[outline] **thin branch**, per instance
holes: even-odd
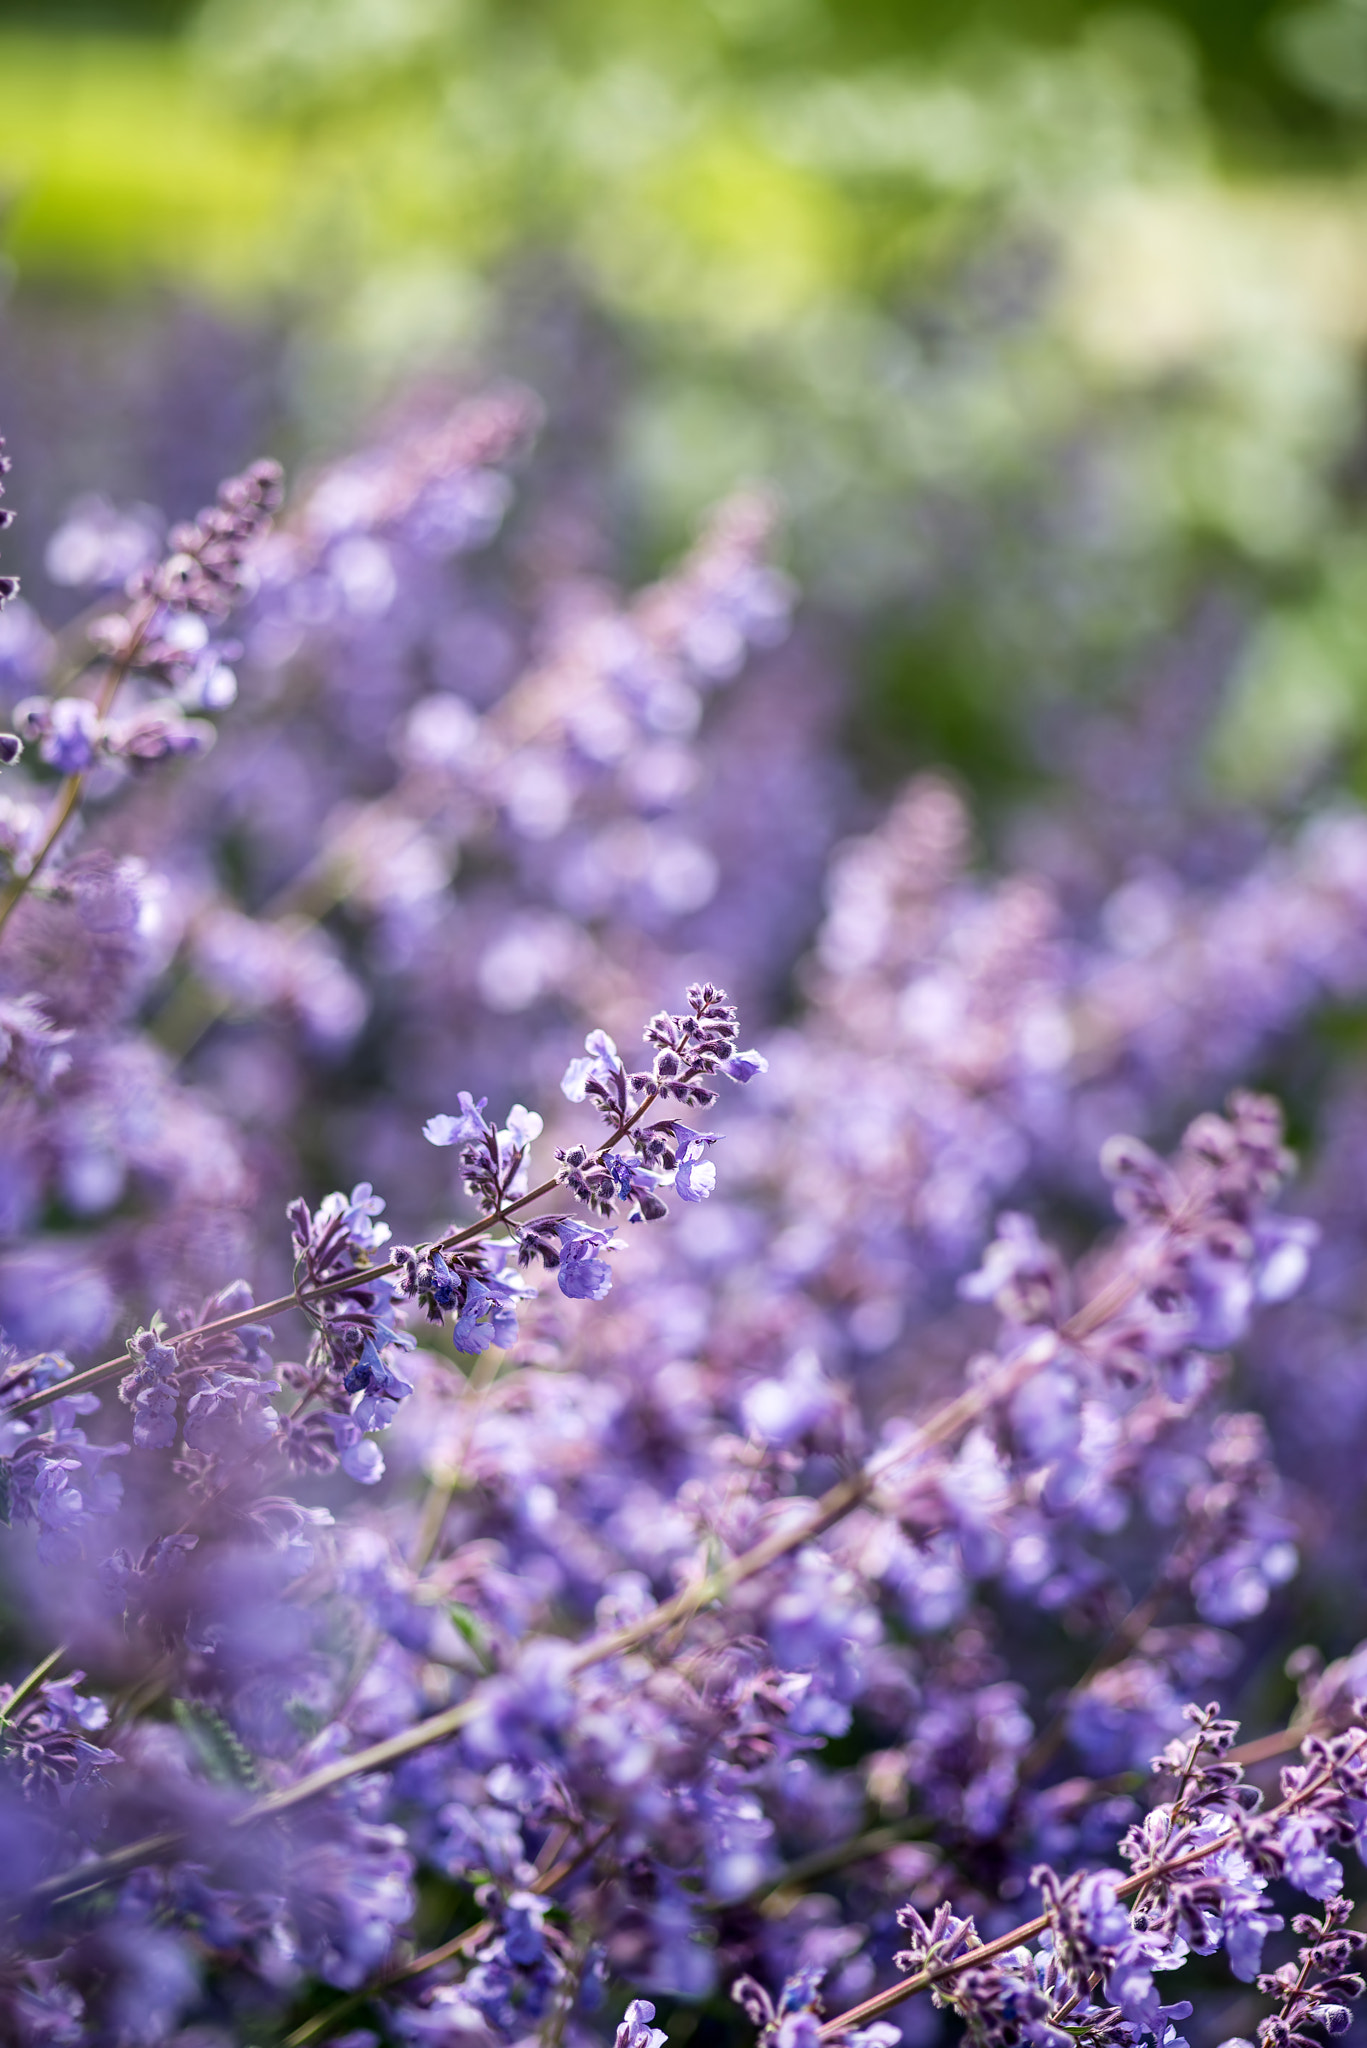
[[[93,1890],[108,1879],[144,1862],[153,1862],[183,1846],[186,1837],[178,1833],[164,1832],[144,1838],[34,1886],[32,1899],[57,1903],[77,1898]],[[1250,1765],[1295,1751],[1308,1736],[1319,1731],[1314,1725],[1292,1725],[1231,1749],[1226,1760]],[[852,1851],[869,1838],[857,1837],[831,1848],[832,1868],[856,1858]],[[435,1733],[435,1724],[461,1711],[459,1707],[423,1723],[412,1733],[425,1735],[428,1741],[443,1739],[449,1728]],[[795,1881],[796,1865],[765,1887],[767,1891]],[[373,1768],[373,1750],[360,1753],[350,1761],[359,1768]],[[238,1816],[237,1826],[261,1817],[257,1806]],[[554,1881],[559,1883],[566,1873],[563,1869]],[[870,1847],[868,1854],[883,1853]]]
[[[1318,1732],[1316,1723],[1298,1724],[1294,1722],[1286,1728],[1250,1741],[1228,1751],[1225,1761],[1254,1765],[1295,1751],[1309,1734]]]
[[[950,1403],[923,1426],[820,1495],[807,1514],[791,1517],[770,1535],[632,1622],[582,1644],[566,1661],[572,1675],[627,1653],[682,1623],[838,1523],[871,1495],[880,1479],[900,1462],[948,1439],[975,1420],[987,1404],[1010,1393],[1044,1361],[1030,1349],[995,1381],[973,1389]],[[230,1823],[239,1827],[269,1815],[286,1811],[353,1777],[387,1765],[459,1732],[480,1712],[483,1703],[477,1693],[425,1721],[319,1769],[266,1796]]]
[[[175,1351],[198,1338],[268,1321],[295,1308],[306,1311],[314,1303],[398,1272],[400,1262],[393,1258],[376,1264],[352,1267],[328,1280],[174,1334],[167,1333],[162,1341]],[[118,1356],[0,1407],[5,1419],[17,1418],[60,1399],[92,1389],[123,1373],[136,1362],[127,1348]],[[420,1256],[444,1253],[476,1241],[506,1219],[556,1192],[564,1183],[552,1176],[535,1188],[471,1224],[416,1248]],[[653,1088],[629,1117],[618,1125],[592,1156],[599,1162],[639,1121],[660,1095]]]
[[[182,1830],[164,1830],[99,1857],[95,1857],[35,1886],[29,1895],[33,1902],[64,1903],[73,1901],[101,1888],[109,1879],[141,1866],[171,1859],[185,1845],[186,1837]]]

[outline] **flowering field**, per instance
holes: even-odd
[[[0,647],[0,2048],[1007,2048],[1311,2048],[1361,2026],[1367,1802],[1367,813],[1364,805],[1360,188],[1342,164],[1240,182],[1168,28],[1105,23],[1068,50],[907,60],[758,58],[764,7],[665,55],[550,6],[574,59],[434,7],[347,8],[325,44],[306,0],[215,0],[189,43],[71,45],[72,142],[49,161],[58,43],[12,35],[15,298],[1,319]],[[324,289],[307,265],[358,104],[394,181],[357,216],[355,268]],[[1322,0],[1280,42],[1287,75],[1351,123],[1363,10]],[[528,118],[495,138],[477,116],[496,85]],[[446,219],[477,166],[497,200]]]

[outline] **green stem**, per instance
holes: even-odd
[[[31,1670],[15,1689],[9,1701],[0,1708],[0,1728],[9,1721],[18,1709],[39,1687],[50,1671],[67,1656],[67,1647],[64,1643],[52,1651]]]

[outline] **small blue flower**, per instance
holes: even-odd
[[[720,1070],[736,1083],[745,1084],[755,1077],[768,1071],[768,1060],[755,1049],[736,1052],[721,1062]]]
[[[612,1282],[611,1270],[606,1261],[594,1256],[590,1245],[580,1243],[567,1248],[557,1271],[558,1283],[563,1294],[572,1299],[602,1300],[610,1290]]]
[[[585,1100],[589,1082],[596,1079],[610,1088],[624,1071],[614,1040],[602,1029],[594,1029],[585,1040],[586,1056],[572,1060],[561,1082],[562,1091],[571,1102],[579,1103]]]
[[[706,1147],[717,1141],[710,1137],[696,1137],[691,1139],[679,1158],[675,1174],[674,1187],[680,1198],[688,1202],[698,1202],[708,1199],[716,1188],[716,1166],[706,1155]]]
[[[386,1365],[372,1339],[367,1337],[359,1358],[347,1371],[343,1383],[346,1392],[356,1397],[353,1404],[352,1415],[362,1432],[385,1427],[392,1422],[398,1406],[413,1390],[412,1384],[402,1379]]]
[[[487,1103],[487,1098],[481,1098],[477,1104],[466,1090],[458,1093],[460,1115],[438,1114],[429,1119],[423,1128],[423,1135],[433,1146],[444,1147],[459,1143],[479,1142],[490,1128],[482,1113]]]
[[[495,1306],[493,1295],[479,1280],[472,1277],[467,1281],[464,1304],[452,1332],[454,1349],[468,1355],[480,1355],[496,1341],[492,1323]]]
[[[383,1475],[386,1466],[379,1446],[363,1433],[362,1429],[351,1416],[329,1413],[327,1420],[331,1428],[341,1468],[354,1480],[363,1485],[374,1485]]]
[[[650,2000],[635,1999],[628,2004],[624,2018],[617,2030],[614,2048],[665,2048],[668,2037],[665,2031],[650,2024],[655,2019],[656,2007]]]
[[[553,1224],[563,1246],[556,1276],[562,1292],[570,1299],[601,1300],[610,1289],[612,1282],[611,1270],[602,1252],[621,1248],[621,1241],[612,1236],[610,1231],[584,1224],[570,1218],[556,1218]]]

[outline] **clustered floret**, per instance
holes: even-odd
[[[656,1013],[645,1030],[645,1042],[658,1048],[651,1071],[629,1074],[611,1037],[601,1029],[589,1033],[584,1056],[571,1062],[560,1085],[570,1103],[590,1102],[609,1126],[609,1137],[595,1150],[582,1143],[556,1148],[555,1178],[529,1195],[531,1145],[543,1133],[542,1117],[516,1104],[501,1131],[484,1118],[486,1104],[461,1091],[459,1114],[431,1117],[423,1131],[430,1144],[455,1147],[464,1191],[481,1207],[485,1222],[507,1226],[508,1240],[446,1257],[440,1246],[425,1258],[404,1252],[407,1292],[418,1297],[435,1323],[452,1313],[455,1349],[472,1353],[513,1340],[517,1302],[528,1297],[508,1263],[511,1253],[520,1269],[539,1261],[570,1299],[601,1300],[613,1284],[607,1254],[624,1248],[621,1239],[572,1215],[547,1211],[524,1221],[513,1212],[563,1186],[588,1210],[610,1223],[624,1206],[630,1222],[659,1221],[668,1211],[659,1189],[672,1186],[686,1202],[703,1201],[715,1186],[715,1168],[703,1161],[704,1150],[719,1141],[669,1118],[640,1122],[655,1102],[672,1100],[703,1108],[717,1100],[708,1080],[720,1074],[744,1083],[768,1066],[757,1052],[737,1054],[738,1015],[721,990],[707,982],[689,987],[685,1014]]]
[[[126,605],[95,619],[88,634],[103,671],[99,697],[30,695],[15,706],[15,722],[23,739],[36,743],[39,759],[65,776],[87,775],[103,762],[145,762],[203,753],[214,739],[214,728],[202,714],[223,711],[235,701],[238,683],[231,664],[241,651],[236,642],[213,636],[217,627],[254,587],[254,562],[283,497],[283,473],[276,462],[262,461],[221,484],[216,503],[168,534],[168,553],[153,567],[135,570],[126,582]],[[169,703],[147,695],[147,685],[169,692]]]

